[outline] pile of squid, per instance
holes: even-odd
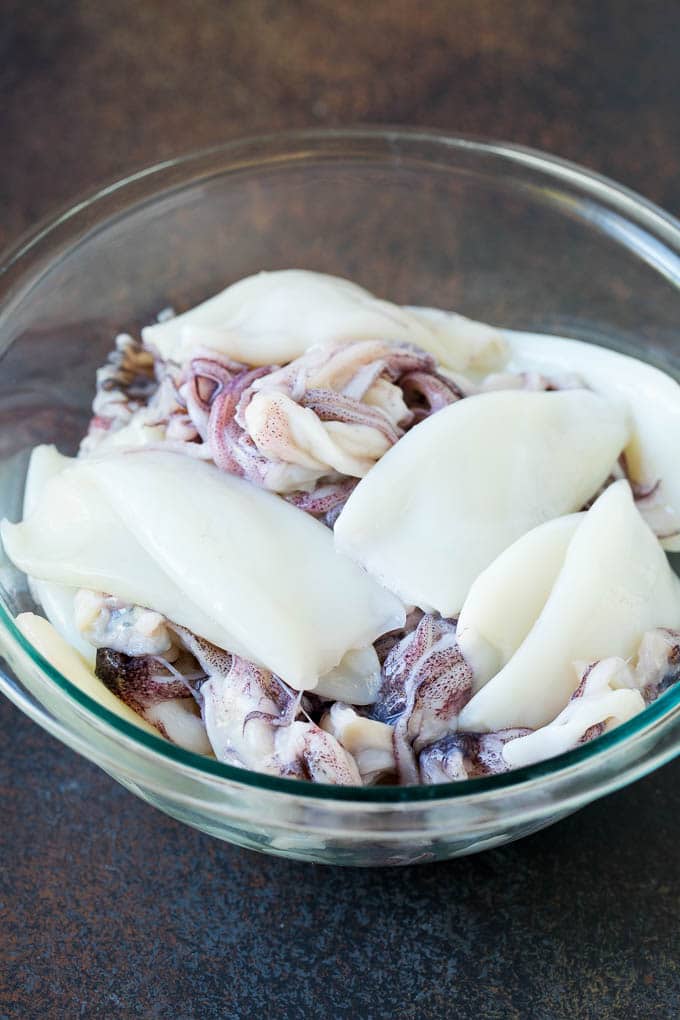
[[[250,277],[181,316],[167,311],[138,337],[122,333],[98,375],[90,425],[75,459],[39,446],[31,456],[22,523],[1,525],[5,553],[27,576],[34,601],[52,625],[36,628],[30,613],[17,620],[44,655],[67,674],[67,648],[89,672],[120,713],[190,751],[270,775],[338,785],[434,784],[493,776],[567,752],[632,719],[680,679],[680,587],[665,554],[680,550],[680,486],[674,466],[674,433],[680,429],[680,386],[659,370],[591,344],[501,330],[435,309],[393,305],[346,281],[298,270]]]
[[[135,430],[147,440],[213,462],[218,468],[279,494],[303,510],[332,523],[357,482],[417,422],[466,395],[455,380],[439,374],[433,357],[412,345],[375,340],[354,342],[310,350],[285,366],[270,365],[253,368],[207,350],[199,352],[180,368],[151,358],[139,341],[122,334],[108,363],[100,373],[93,417],[82,451],[90,453],[112,440],[118,445]]]
[[[440,783],[504,773],[514,766],[530,764],[600,736],[611,721],[629,719],[630,701],[646,706],[680,678],[680,631],[657,629],[645,633],[637,653],[635,669],[619,658],[607,659],[585,666],[565,709],[548,725],[535,729],[515,727],[483,734],[457,729],[459,714],[472,695],[472,672],[456,641],[456,622],[414,610],[402,630],[384,635],[375,645],[382,672],[374,704],[357,706],[292,689],[273,673],[215,646],[155,614],[96,592],[79,591],[77,613],[83,635],[96,647],[96,674],[118,698],[156,727],[168,739],[200,753],[212,753],[223,762],[271,774],[341,785]],[[200,718],[206,734],[193,723]],[[502,751],[510,743],[508,760]]]

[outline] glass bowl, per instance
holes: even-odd
[[[648,202],[601,177],[535,151],[422,131],[362,130],[300,132],[245,140],[150,168],[96,193],[40,228],[6,260],[0,282],[0,513],[18,519],[29,447],[40,442],[57,442],[64,452],[73,452],[88,420],[95,376],[118,330],[134,331],[170,304],[180,311],[239,278],[262,269],[301,267],[349,277],[393,301],[439,306],[508,327],[572,336],[633,353],[676,373],[680,367],[676,328],[680,317],[680,224]],[[87,697],[48,664],[16,629],[12,615],[32,606],[24,578],[3,557],[1,569],[0,640],[5,662],[0,684],[9,698],[47,731],[93,761],[130,790],[176,818],[234,844],[305,860],[348,865],[402,864],[450,858],[514,840],[639,777],[673,757],[680,746],[680,685],[622,727],[558,758],[502,776],[431,787],[354,789],[315,785],[252,773],[188,753],[127,723]]]

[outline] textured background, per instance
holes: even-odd
[[[222,845],[164,818],[48,737],[3,701],[0,714],[0,1017],[300,1018],[304,1017],[409,1018],[676,1018],[680,1013],[680,762],[521,843],[449,864],[395,871],[350,872],[268,859]],[[680,6],[670,2],[507,0],[408,0],[267,2],[263,0],[124,0],[96,2],[3,0],[0,18],[0,244],[9,243],[57,204],[140,165],[246,133],[291,126],[377,122],[422,124],[528,143],[600,169],[680,214]]]

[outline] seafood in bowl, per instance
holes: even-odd
[[[680,432],[680,389],[672,378],[642,362],[579,341],[500,330],[438,309],[396,306],[349,282],[300,269],[248,277],[180,316],[164,314],[138,338],[122,334],[98,377],[90,427],[75,458],[43,445],[32,453],[21,523],[1,525],[4,548],[13,563],[27,574],[40,615],[21,614],[19,627],[47,659],[108,706],[184,747],[251,770],[338,785],[437,783],[495,774],[560,754],[633,717],[676,680],[680,653],[680,585],[665,554],[680,549],[680,489],[673,470],[674,435]]]

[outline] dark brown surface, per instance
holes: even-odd
[[[48,737],[5,702],[0,705],[0,1017],[292,1017],[671,1018],[680,1015],[680,768],[676,764],[522,843],[452,864],[395,872],[344,872],[267,859],[224,846],[166,819]],[[455,2],[195,1],[32,3],[4,0],[0,25],[1,243],[9,243],[55,205],[140,165],[246,133],[282,127],[359,121],[421,124],[503,138],[548,149],[614,176],[677,213],[680,209],[680,6],[669,2],[548,3],[544,0]]]

